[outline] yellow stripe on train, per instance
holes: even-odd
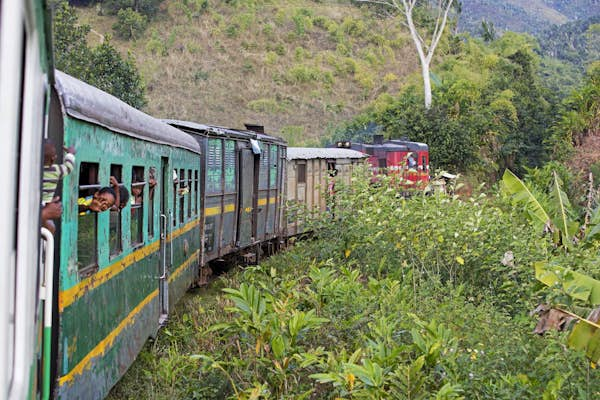
[[[72,287],[59,293],[59,311],[61,312],[70,305],[89,291],[100,286],[120,273],[136,262],[141,260],[153,253],[159,250],[161,241],[157,240],[137,250],[80,282]],[[167,241],[170,241],[188,231],[199,225],[200,220],[196,219],[183,226],[169,235],[168,234]]]
[[[93,358],[105,354],[107,348],[112,346],[116,338],[120,335],[123,330],[134,323],[136,315],[158,295],[158,289],[152,292],[143,300],[120,322],[118,326],[93,348],[78,364],[65,375],[59,378],[59,385],[61,386],[73,379],[75,375],[81,374],[85,369],[89,368],[90,363]],[[167,279],[171,282],[174,280],[197,259],[198,261],[199,250],[197,250]]]
[[[258,201],[258,206],[263,206],[267,204],[267,198],[260,198]],[[275,204],[277,200],[277,197],[270,197],[269,200],[269,204]]]

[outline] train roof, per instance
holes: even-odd
[[[256,131],[244,130],[240,130],[224,127],[199,123],[190,121],[167,119],[163,119],[162,121],[174,127],[184,130],[189,133],[194,134],[204,134],[212,136],[221,136],[246,139],[254,139],[264,141],[277,142],[275,143],[286,144],[283,139],[273,136],[255,132]]]
[[[365,152],[370,154],[376,151],[396,152],[399,151],[427,151],[428,148],[427,144],[418,142],[414,142],[403,140],[389,140],[382,143],[377,144],[369,143],[351,143],[351,148],[357,150]]]
[[[197,135],[202,134],[216,136],[223,136],[240,138],[251,139],[255,139],[257,134],[253,133],[243,132],[227,128],[215,126],[189,121],[169,119],[163,119],[162,121],[176,128],[184,130],[189,133]]]
[[[115,132],[147,141],[186,149],[198,153],[202,152],[199,144],[189,135],[153,117],[138,110],[115,97],[101,90],[56,69],[55,74],[55,88],[61,101],[61,105],[63,113],[77,119],[83,120],[106,128]]]
[[[293,147],[289,147],[287,150],[287,160],[306,159],[361,159],[367,157],[365,154],[358,151],[340,148],[315,148]]]

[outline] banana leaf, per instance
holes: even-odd
[[[578,231],[579,225],[577,222],[570,218],[571,210],[571,205],[565,192],[561,190],[559,179],[555,171],[554,174],[554,180],[551,195],[551,197],[554,203],[554,209],[552,221],[554,226],[558,228],[561,241],[563,246],[570,248],[572,247],[574,237]]]
[[[556,265],[552,265],[545,261],[534,262],[535,267],[536,279],[549,286],[553,286],[557,284],[562,284],[563,291],[573,298],[584,301],[594,306],[600,305],[600,281],[594,279],[581,273]]]
[[[513,173],[510,170],[506,169],[503,175],[502,182],[502,188],[505,193],[511,196],[514,203],[524,206],[528,216],[533,223],[541,228],[545,226],[551,220],[544,208],[523,182]]]
[[[571,333],[568,338],[568,344],[570,348],[581,351],[585,351],[587,358],[596,363],[600,363],[600,325],[586,319],[577,316],[578,321],[573,328]]]
[[[586,230],[584,238],[583,238],[585,242],[591,243],[595,240],[600,240],[600,207],[597,207],[593,212],[590,221],[589,225]]]

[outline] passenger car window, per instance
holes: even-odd
[[[131,243],[134,247],[143,243],[143,234],[144,194],[144,190],[146,186],[146,182],[144,180],[144,167],[140,166],[134,166],[132,169],[132,181],[130,198],[131,212],[130,228],[131,236]]]
[[[81,277],[85,277],[91,275],[98,269],[97,229],[97,213],[91,212],[81,212],[78,217],[77,232],[77,263],[78,271]],[[101,187],[98,181],[98,176],[99,164],[82,162],[80,166],[79,177],[79,186],[78,203],[82,201],[89,201],[94,192]]]
[[[156,180],[156,167],[149,167],[148,182],[149,200],[148,223],[148,230],[150,238],[154,237],[154,193],[157,181]]]
[[[188,177],[187,182],[188,192],[187,196],[188,200],[187,214],[188,220],[191,219],[192,213],[192,200],[194,195],[192,181],[192,170],[188,170]]]
[[[198,205],[198,198],[199,194],[198,189],[198,181],[199,181],[198,177],[199,175],[197,170],[195,170],[194,173],[194,180],[193,184],[194,186],[194,190],[193,192],[194,194],[192,202],[194,215],[197,215]]]
[[[189,191],[187,187],[186,173],[185,169],[179,169],[179,188],[178,192],[179,202],[179,220],[180,224],[183,224],[185,219],[185,199],[186,195]]]
[[[121,211],[118,204],[114,204],[116,206],[110,209],[109,230],[109,241],[110,257],[113,257],[122,253],[123,248],[122,231],[122,220]],[[122,179],[123,176],[122,171],[122,165],[111,164],[110,171],[110,175],[116,178],[118,182],[122,185],[123,180]]]

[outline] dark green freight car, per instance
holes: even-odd
[[[258,255],[276,249],[282,238],[281,219],[284,199],[283,190],[286,150],[285,141],[262,133],[262,127],[247,126],[255,130],[238,130],[186,121],[166,120],[164,121],[192,135],[202,147],[203,153],[202,167],[205,171],[204,196],[205,205],[203,222],[204,242],[203,263],[234,253],[246,250],[250,254]]]
[[[76,151],[75,169],[61,181],[62,191],[63,215],[57,226],[58,255],[55,264],[59,266],[57,312],[53,322],[55,392],[58,398],[102,399],[131,364],[148,337],[154,334],[167,317],[170,304],[174,303],[197,278],[201,253],[200,156],[200,145],[188,135],[141,112],[97,89],[57,71],[54,104],[61,104],[50,117],[50,131],[54,142],[74,147]],[[120,187],[120,203],[107,210],[94,210],[91,204],[103,190],[110,195],[111,179],[116,194],[116,182]]]

